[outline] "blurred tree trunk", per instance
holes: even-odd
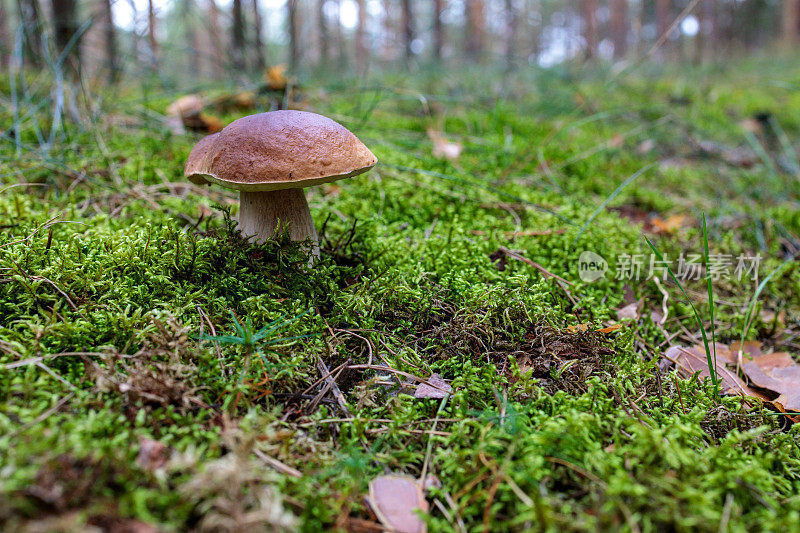
[[[534,0],[526,3],[526,9],[530,11],[528,13],[530,22],[529,29],[530,36],[529,45],[529,50],[527,60],[530,64],[538,65],[538,61],[541,51],[541,41],[542,29],[544,25],[542,6],[541,2]],[[532,10],[533,15],[529,14]]]
[[[232,5],[232,38],[231,55],[233,66],[237,73],[245,68],[245,35],[244,20],[242,6],[242,0],[233,0]]]
[[[358,14],[358,21],[356,31],[356,58],[358,70],[362,72],[366,69],[367,63],[366,31],[368,14],[366,10],[365,0],[357,0]]]
[[[156,18],[153,0],[148,0],[148,33],[151,55],[152,67],[155,71],[159,71],[159,51],[156,36]]]
[[[658,32],[656,40],[660,39],[667,31],[672,21],[670,20],[671,14],[671,0],[656,0],[656,21]]]
[[[708,19],[710,28],[708,34],[708,47],[711,52],[716,52],[719,46],[720,38],[720,33],[719,6],[717,0],[706,0],[708,7]]]
[[[618,60],[623,58],[627,52],[628,18],[628,4],[627,0],[611,0],[611,35],[614,47],[614,58]]]
[[[433,51],[434,57],[437,61],[442,59],[444,43],[444,27],[442,17],[442,13],[445,7],[445,0],[434,0],[434,12],[433,16],[434,38],[434,46]]]
[[[77,31],[77,20],[76,16],[77,4],[77,0],[52,0],[51,5],[53,21],[54,39],[58,54],[66,54],[64,61],[65,72],[68,72],[72,76],[77,76],[80,68],[80,58]]]
[[[324,68],[328,66],[330,38],[327,18],[324,7],[327,0],[318,0],[317,5],[317,14],[319,38],[319,53],[320,65]]]
[[[475,61],[481,61],[484,50],[484,39],[485,27],[484,6],[482,0],[465,0],[465,18],[467,22],[466,28],[465,45],[465,53],[468,58]]]
[[[109,83],[113,84],[119,81],[120,73],[120,65],[118,59],[118,51],[115,26],[113,21],[111,0],[100,0],[102,10],[101,14],[101,18],[104,35],[104,40],[106,59],[106,65]]]
[[[516,57],[517,21],[517,14],[515,9],[514,0],[505,0],[506,43],[506,48],[505,53],[506,61],[509,66],[513,65]]]
[[[585,60],[594,60],[597,56],[597,21],[596,17],[598,5],[596,0],[583,0],[584,35],[585,43],[586,41]]]
[[[411,6],[411,0],[401,0],[403,32],[404,54],[404,58],[407,63],[411,60],[413,55],[412,44],[414,38],[413,17]]]
[[[348,62],[347,48],[343,31],[343,27],[341,23],[341,0],[335,0],[336,13],[333,21],[335,30],[336,40],[336,47],[338,51],[338,66],[343,71],[347,68]]]
[[[383,31],[386,37],[384,38],[382,43],[381,58],[385,60],[390,59],[394,59],[397,46],[397,40],[395,22],[393,15],[394,0],[383,0],[383,14],[382,21]]]
[[[259,0],[251,0],[252,4],[254,28],[254,45],[255,65],[259,73],[263,74],[267,68],[266,49],[262,35],[263,27],[263,23],[259,6]]]
[[[189,59],[188,65],[194,77],[199,76],[201,71],[200,43],[198,37],[197,30],[194,23],[194,7],[193,0],[180,0],[179,5],[183,28],[185,33],[184,38],[188,48]]]
[[[800,0],[783,0],[782,33],[782,37],[784,44],[791,47],[795,46],[798,42],[800,27]]]
[[[8,10],[6,9],[5,0],[0,0],[0,67],[4,67],[8,65],[9,59],[9,55],[11,52],[11,39],[9,38],[7,21],[9,16]]]
[[[221,78],[225,69],[226,63],[223,53],[225,49],[225,42],[220,22],[220,15],[219,8],[215,0],[208,0],[207,10],[208,24],[208,32],[211,38],[208,48],[210,52],[206,58],[211,64],[211,71],[215,77]]]
[[[41,18],[38,0],[18,0],[19,20],[23,27],[23,53],[28,62],[34,65],[38,66],[42,64],[42,35]]]
[[[296,72],[299,65],[298,31],[297,8],[297,0],[287,0],[286,4],[287,6],[288,31],[289,43],[289,67],[291,72]]]
[[[700,0],[694,11],[698,21],[698,31],[694,38],[694,49],[693,62],[696,64],[701,64],[704,58],[706,43],[706,29],[708,25],[707,18],[708,1]]]

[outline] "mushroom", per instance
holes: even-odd
[[[219,132],[201,139],[192,150],[187,160],[184,172],[185,177],[195,184],[217,184],[240,192],[240,209],[238,227],[246,238],[252,238],[258,243],[263,243],[287,226],[291,240],[302,241],[310,237],[317,253],[317,233],[302,188],[350,177],[366,172],[377,163],[377,158],[357,137],[339,123],[318,114],[301,111],[283,110],[250,115],[234,121]]]

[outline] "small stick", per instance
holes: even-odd
[[[550,272],[539,264],[503,246],[499,246],[499,250],[508,256],[523,262],[537,269],[547,278],[554,278],[568,285],[574,285],[565,279]]]
[[[267,455],[263,452],[257,449],[254,449],[254,454],[260,459],[276,470],[286,475],[297,478],[302,478],[302,473],[296,469],[293,468],[274,458]]]
[[[329,388],[335,397],[340,408],[347,417],[351,417],[351,414],[349,410],[345,399],[341,391],[335,381],[331,376],[329,369],[321,359],[320,357],[317,357],[317,367],[327,383]],[[336,375],[338,376],[344,368]]]
[[[545,230],[527,230],[503,231],[502,235],[507,238],[511,238],[529,236],[542,236],[565,233],[566,229],[549,229]],[[490,235],[490,232],[479,230],[473,230],[469,232],[473,235],[482,236]]]
[[[73,391],[59,401],[52,407],[18,430],[10,435],[11,438],[15,437],[37,424],[43,421],[57,411],[75,396],[75,392]]]

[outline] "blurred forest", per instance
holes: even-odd
[[[360,74],[382,68],[419,68],[442,63],[455,66],[471,63],[504,64],[511,68],[532,65],[547,67],[566,61],[622,62],[650,58],[660,61],[711,61],[748,53],[755,50],[797,46],[800,33],[800,0],[525,0],[0,0],[0,59],[4,68],[62,66],[70,76],[82,75],[114,83],[124,78],[153,75],[177,81],[228,80],[260,74],[270,65],[286,64],[290,73]]]

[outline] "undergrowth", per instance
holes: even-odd
[[[736,164],[726,150],[750,148],[741,123],[767,112],[794,142],[800,134],[797,87],[800,71],[751,65],[720,72],[601,74],[579,78],[567,71],[522,72],[495,82],[451,75],[361,80],[321,91],[308,81],[303,105],[341,121],[373,149],[381,162],[370,174],[305,191],[323,237],[321,258],[309,269],[305,248],[281,238],[256,247],[235,232],[236,197],[226,191],[194,187],[182,178],[183,163],[197,136],[171,134],[157,121],[175,92],[147,96],[122,88],[96,123],[66,121],[46,155],[33,126],[47,128],[46,107],[26,109],[16,123],[8,110],[1,111],[0,162],[0,521],[14,529],[53,530],[124,527],[144,522],[165,531],[196,530],[356,528],[370,517],[363,500],[370,479],[383,473],[434,474],[442,484],[432,492],[431,530],[542,530],[731,531],[792,529],[800,519],[800,433],[780,418],[735,398],[718,398],[711,383],[681,378],[658,359],[669,344],[697,342],[701,335],[688,303],[670,281],[616,279],[614,268],[621,254],[648,254],[643,227],[666,256],[703,252],[698,213],[707,212],[710,254],[762,254],[761,273],[770,272],[798,250],[797,178],[780,169],[785,157],[765,129],[753,131],[775,163]],[[746,335],[776,349],[796,349],[799,269],[790,262],[765,285]],[[715,335],[721,343],[739,339],[757,282],[727,277],[714,282]],[[457,163],[434,159],[426,131],[431,126],[464,145]],[[452,384],[449,400],[413,398],[416,381],[436,373]],[[604,257],[612,268],[597,282],[580,281],[578,259],[585,249]],[[702,279],[685,285],[700,318],[710,316]],[[268,341],[221,342],[276,323]],[[635,320],[618,320],[616,310],[638,299],[644,311]],[[686,215],[687,222],[655,233],[652,223],[673,215]],[[598,210],[624,180],[651,165]],[[319,393],[329,372],[338,392]],[[697,149],[697,141],[714,141],[725,149]],[[275,103],[264,97],[255,111],[269,110]]]

